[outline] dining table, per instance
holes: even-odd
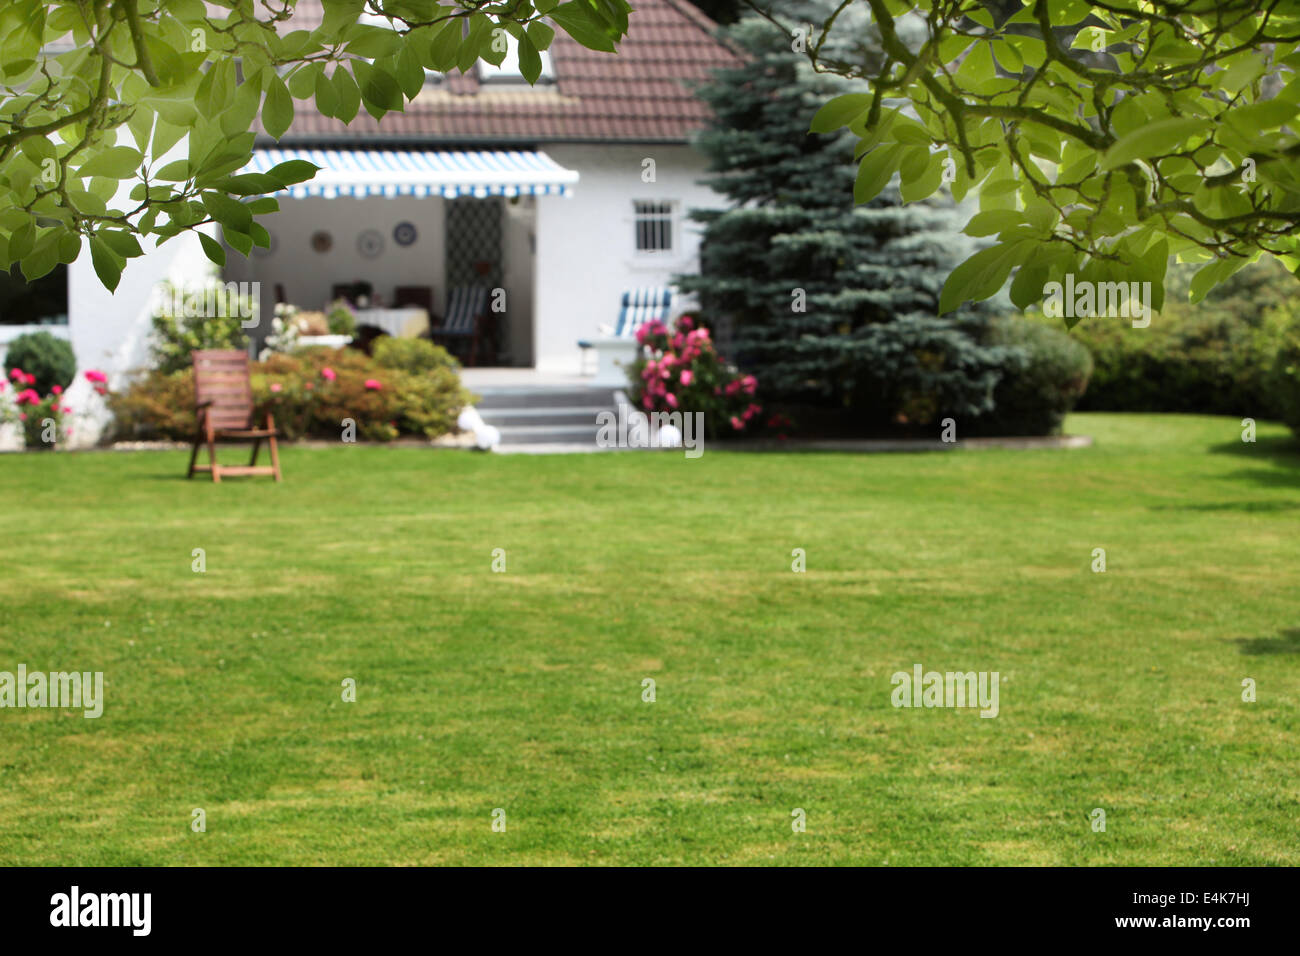
[[[358,328],[364,325],[374,326],[395,337],[415,337],[429,328],[429,316],[427,310],[421,307],[383,308],[360,308],[355,310],[355,321]]]

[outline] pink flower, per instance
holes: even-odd
[[[73,411],[73,409],[63,404],[62,411],[66,414],[71,414]]]
[[[682,371],[680,380],[682,386],[690,386],[693,380],[693,372],[689,368]]]
[[[20,413],[19,416],[20,420],[25,421],[27,420],[27,416],[26,413]]]
[[[731,416],[730,422],[733,428],[738,431],[744,429],[744,424],[741,419],[735,416]]]
[[[276,393],[280,392],[282,389],[282,385],[279,383],[272,383],[270,386],[270,391]]]
[[[26,374],[25,380],[26,384],[30,386],[36,384],[36,377],[32,374]]]
[[[57,396],[62,394],[63,388],[56,384],[52,388],[52,393]]]
[[[653,400],[648,393],[643,396],[642,401],[643,408],[648,411],[653,410]]]
[[[84,377],[88,382],[103,384],[107,382],[107,376],[101,371],[91,369],[84,372]]]
[[[51,412],[59,412],[61,407],[56,403],[51,405]]]
[[[694,328],[694,323],[690,316],[683,315],[678,319],[677,326],[680,330],[688,332]]]
[[[0,379],[0,393],[4,392],[7,386],[7,384],[4,380]]]
[[[331,382],[336,379],[336,372],[330,367],[323,367],[321,370],[322,377]]]
[[[18,404],[26,404],[24,403],[37,404],[40,402],[40,396],[36,391],[30,388],[26,388],[15,396],[15,402]]]
[[[22,369],[15,367],[10,370],[10,377],[20,382],[25,378],[25,374]]]
[[[757,386],[757,379],[752,375],[746,375],[740,380],[746,394],[752,395],[755,393]]]
[[[673,393],[669,392],[665,394],[665,400],[669,407],[674,409],[678,407],[678,401],[676,397]]]
[[[372,379],[367,379],[364,383],[364,388],[372,390],[378,390],[382,389],[382,385],[378,380]]]

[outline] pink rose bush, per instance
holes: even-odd
[[[642,348],[637,361],[628,369],[631,382],[629,397],[645,412],[704,412],[706,434],[723,435],[744,432],[763,409],[753,400],[759,386],[753,375],[742,375],[718,356],[708,328],[697,325],[692,316],[681,316],[673,330],[656,319],[637,331],[637,342]]]
[[[6,387],[8,383],[0,381],[0,423],[18,423],[22,429],[25,446],[29,449],[50,449],[71,435],[72,431],[66,420],[74,411],[64,400],[64,388],[57,384],[52,385],[48,395],[43,396],[33,387],[37,381],[36,376],[16,367],[9,370],[9,379],[13,386],[12,391]],[[99,395],[107,394],[107,376],[99,370],[88,370],[83,375]]]

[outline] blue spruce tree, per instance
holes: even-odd
[[[732,201],[727,210],[693,211],[691,217],[703,226],[700,275],[677,277],[678,288],[699,294],[702,319],[719,329],[734,361],[758,377],[765,402],[848,410],[851,427],[866,430],[897,424],[928,425],[947,415],[966,418],[991,411],[993,390],[1011,356],[1006,347],[989,344],[990,313],[984,308],[960,310],[939,318],[939,293],[950,269],[974,249],[956,230],[958,220],[949,198],[903,205],[894,186],[863,207],[853,202],[855,136],[848,131],[826,136],[807,132],[811,116],[830,96],[857,88],[840,78],[817,74],[786,35],[763,19],[750,18],[724,30],[731,42],[749,53],[744,67],[720,72],[696,93],[712,108],[713,124],[699,135],[698,145],[710,159],[709,185]],[[791,8],[791,21],[818,24],[826,16],[810,6],[806,16]],[[859,39],[858,59],[871,54],[868,30],[852,31]]]

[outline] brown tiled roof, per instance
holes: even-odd
[[[362,109],[350,125],[318,114],[311,101],[296,101],[295,121],[280,145],[363,140],[374,141],[487,143],[538,142],[685,142],[707,119],[707,107],[690,93],[688,82],[707,79],[714,68],[735,66],[738,56],[714,36],[715,24],[685,0],[634,0],[627,33],[616,55],[585,49],[557,28],[550,52],[554,82],[536,85],[479,84],[475,74],[450,73],[441,83],[431,84],[401,113],[388,113],[380,123]],[[320,0],[299,0],[292,21],[292,29],[312,28],[321,22]]]

